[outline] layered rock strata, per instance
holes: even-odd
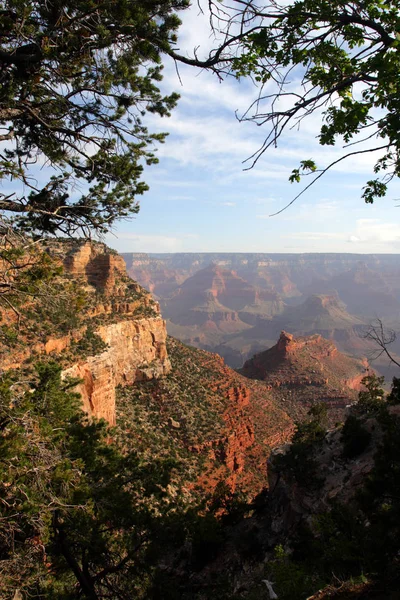
[[[81,381],[75,389],[81,394],[84,410],[91,416],[104,419],[115,425],[115,395],[117,386],[131,384],[137,381],[161,377],[168,373],[171,367],[166,348],[166,325],[161,316],[158,303],[154,302],[149,293],[128,277],[123,259],[101,243],[66,241],[47,245],[45,249],[55,261],[63,265],[63,273],[59,278],[61,294],[63,283],[73,280],[78,290],[84,292],[85,300],[79,316],[79,325],[61,336],[57,336],[57,326],[54,324],[54,333],[45,337],[43,341],[25,344],[20,350],[4,353],[0,360],[0,369],[21,369],[33,356],[50,355],[64,364],[63,377],[78,377]],[[105,346],[92,355],[80,352],[79,348],[89,331],[100,338]]]
[[[121,385],[127,385],[139,381],[162,377],[170,371],[170,364],[166,350],[166,334],[165,321],[159,317],[149,319],[127,320],[99,327],[96,332],[108,346],[107,350],[97,355],[89,357],[84,361],[78,362],[62,372],[65,377],[77,377],[83,381],[76,388],[81,395],[84,409],[88,414],[107,420],[111,425],[115,424],[115,408],[116,386]]]
[[[264,381],[268,389],[275,390],[274,394],[279,397],[283,407],[295,418],[301,418],[312,404],[323,401],[333,411],[331,419],[339,418],[347,405],[355,401],[362,386],[361,381],[369,372],[369,363],[350,358],[340,353],[333,342],[325,339],[318,334],[296,338],[283,330],[276,345],[269,349],[256,355],[245,363],[240,372],[247,377]]]

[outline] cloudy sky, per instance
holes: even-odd
[[[372,155],[359,156],[340,163],[284,212],[276,216],[269,216],[284,207],[301,189],[301,184],[290,184],[287,177],[302,159],[314,158],[320,167],[325,166],[341,155],[341,147],[325,148],[318,146],[317,139],[319,116],[303,122],[300,130],[290,131],[281,140],[278,148],[267,151],[253,169],[246,171],[244,161],[258,149],[267,131],[251,123],[239,123],[234,113],[242,114],[257,96],[257,91],[248,80],[240,83],[230,80],[219,82],[214,75],[179,65],[179,77],[171,60],[165,64],[164,91],[179,91],[181,99],[170,119],[153,119],[148,123],[151,130],[167,131],[171,134],[157,152],[161,163],[146,169],[144,178],[151,188],[142,198],[140,213],[133,219],[118,225],[106,241],[118,251],[131,252],[327,252],[383,253],[400,251],[400,183],[393,184],[387,197],[370,206],[361,201],[361,188],[372,175],[372,167],[377,157]],[[210,46],[208,21],[194,7],[184,15],[179,44],[182,51],[187,52],[198,45],[205,50]]]

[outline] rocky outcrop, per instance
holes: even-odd
[[[128,385],[138,381],[148,380],[166,375],[171,368],[166,349],[166,332],[165,323],[160,317],[151,319],[129,320],[99,327],[96,332],[108,346],[107,350],[98,355],[89,357],[84,361],[78,362],[62,372],[65,377],[77,377],[83,381],[76,388],[81,395],[85,411],[98,418],[103,418],[111,424],[115,424],[115,409],[116,387],[120,385]]]
[[[117,295],[122,292],[119,283],[118,276],[126,276],[126,266],[123,258],[103,245],[87,242],[83,244],[74,246],[72,248],[63,259],[64,271],[76,279],[80,279],[92,286],[99,292],[107,296],[112,295]]]
[[[243,472],[245,466],[246,450],[253,445],[255,441],[254,430],[254,425],[251,418],[251,410],[246,409],[250,403],[251,393],[249,389],[241,385],[225,388],[231,381],[231,374],[227,372],[228,377],[224,383],[219,382],[211,387],[212,392],[222,396],[225,401],[225,408],[222,417],[225,424],[226,434],[221,437],[199,445],[189,446],[190,451],[200,453],[207,451],[209,458],[223,463],[233,475],[237,475]],[[231,485],[234,480],[230,478]],[[216,357],[217,361],[221,359]]]
[[[246,408],[249,406],[251,394],[249,390],[243,386],[235,386],[227,389],[226,394],[228,405],[223,417],[227,428],[230,433],[227,436],[221,456],[229,470],[233,473],[242,473],[245,466],[246,450],[253,445],[255,440],[254,431],[254,425]]]
[[[251,499],[266,486],[266,462],[272,448],[290,440],[293,433],[293,422],[274,400],[273,396],[262,383],[246,379],[228,367],[220,356],[186,346],[168,336],[167,345],[173,368],[169,376],[156,382],[151,386],[136,384],[142,395],[142,404],[146,406],[156,403],[169,430],[197,460],[200,456],[204,466],[194,484],[210,492],[223,480],[232,490],[241,488]]]
[[[116,386],[130,384],[138,380],[147,380],[164,376],[171,369],[166,349],[166,332],[165,321],[160,317],[158,304],[154,303],[150,295],[127,277],[125,263],[122,257],[111,251],[103,245],[88,242],[71,249],[63,260],[64,268],[68,275],[92,287],[101,298],[88,309],[88,316],[92,318],[110,314],[116,322],[96,326],[96,333],[108,347],[104,352],[76,363],[64,370],[64,377],[77,377],[83,381],[77,386],[77,390],[81,395],[84,408],[89,414],[115,424],[115,406]],[[150,306],[155,316],[148,318],[140,318],[140,313]]]
[[[334,343],[329,340],[324,340],[321,335],[317,334],[311,336],[295,338],[292,334],[282,331],[278,340],[276,347],[277,353],[281,355],[282,360],[289,359],[298,355],[306,353],[310,354],[310,357],[318,361],[329,357],[333,358],[337,355],[338,351]]]
[[[240,372],[247,377],[264,381],[269,389],[274,389],[277,396],[281,399],[282,405],[295,418],[304,416],[310,406],[317,402],[324,402],[332,412],[332,423],[336,419],[341,417],[346,406],[356,400],[358,392],[361,388],[361,380],[369,373],[369,366],[367,361],[358,361],[342,354],[338,351],[334,343],[317,334],[311,336],[295,337],[283,330],[276,345],[269,349],[256,355],[245,363]]]
[[[20,369],[29,362],[33,356],[48,355],[59,361],[64,367],[63,376],[77,378],[82,381],[75,388],[81,395],[84,410],[91,416],[104,419],[114,425],[116,418],[115,406],[116,386],[162,377],[170,371],[170,364],[166,349],[166,325],[160,314],[159,306],[146,291],[128,277],[123,259],[103,244],[70,240],[64,242],[56,241],[45,245],[45,251],[59,264],[63,264],[63,272],[57,280],[61,294],[72,286],[73,293],[79,294],[82,299],[79,313],[67,333],[58,336],[57,322],[52,323],[52,333],[48,334],[48,325],[41,332],[41,341],[30,338],[16,352],[1,352],[0,369]],[[90,340],[99,339],[99,345],[91,347]],[[71,311],[79,310],[74,306]]]

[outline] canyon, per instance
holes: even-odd
[[[64,269],[57,282],[58,289],[67,297],[64,311],[71,310],[73,299],[83,294],[78,318],[60,335],[51,310],[28,336],[15,349],[0,348],[1,369],[26,369],[34,358],[46,357],[62,364],[64,379],[77,378],[76,390],[88,415],[105,420],[114,427],[122,419],[129,431],[141,439],[152,415],[159,413],[154,454],[160,452],[162,438],[166,446],[172,442],[182,458],[187,451],[194,461],[190,468],[197,476],[198,484],[211,491],[222,481],[252,497],[265,486],[265,465],[272,449],[289,440],[294,430],[294,420],[304,417],[309,407],[320,400],[328,403],[332,418],[337,418],[344,406],[355,400],[360,380],[365,374],[365,365],[341,355],[333,343],[318,336],[299,339],[279,331],[285,305],[277,292],[256,288],[234,273],[216,264],[198,271],[178,288],[171,298],[173,318],[181,324],[194,321],[199,330],[213,334],[245,335],[257,328],[262,331],[259,321],[273,323],[276,346],[247,362],[240,373],[233,371],[218,354],[188,347],[167,336],[166,321],[162,318],[159,303],[142,287],[127,275],[125,263],[119,255],[98,243],[57,242],[46,246],[46,252]],[[327,332],[343,321],[355,326],[359,321],[348,317],[335,298],[314,300],[323,309],[336,308],[335,323],[318,324]],[[143,417],[138,428],[133,427],[133,410],[138,410]],[[269,361],[269,375],[260,365]],[[46,318],[53,320],[51,333]],[[130,421],[125,416],[132,413]]]
[[[4,371],[27,371],[35,360],[52,360],[61,365],[64,380],[76,379],[75,391],[80,394],[83,410],[92,418],[103,419],[125,433],[135,431],[137,444],[152,430],[151,421],[157,411],[159,424],[154,434],[156,442],[153,448],[154,457],[173,444],[175,451],[196,475],[188,489],[198,485],[211,492],[221,480],[234,489],[239,488],[251,497],[260,491],[265,484],[266,462],[271,449],[289,440],[293,432],[293,421],[261,382],[251,381],[229,368],[218,355],[189,348],[167,336],[166,322],[161,315],[159,303],[153,300],[152,295],[127,275],[124,260],[101,243],[64,241],[45,244],[44,250],[55,264],[62,267],[62,273],[57,276],[56,287],[62,301],[60,306],[54,304],[51,294],[29,306],[13,349],[4,344],[0,348],[0,368]],[[251,289],[238,278],[232,278],[231,286],[243,293],[246,302]],[[134,427],[135,417],[127,418],[135,410],[141,411],[142,417],[138,429]],[[13,314],[4,310],[3,323],[13,324]],[[150,432],[143,450],[147,454],[151,438]],[[220,294],[226,293],[221,285]]]
[[[376,476],[375,455],[397,423],[396,393],[386,410],[382,390],[376,388],[374,399],[366,398],[364,376],[374,374],[367,360],[349,356],[367,350],[361,331],[365,324],[364,311],[351,312],[339,285],[334,289],[318,287],[314,276],[306,277],[307,267],[322,277],[322,265],[286,264],[287,271],[262,271],[273,263],[257,258],[258,280],[245,279],[246,258],[225,264],[180,261],[174,272],[157,263],[153,278],[151,260],[140,256],[142,281],[155,291],[163,289],[168,296],[157,298],[128,276],[125,261],[102,243],[71,241],[44,242],[42,250],[56,268],[53,281],[21,310],[20,323],[11,309],[2,310],[0,368],[11,383],[15,400],[3,402],[6,418],[1,440],[7,439],[9,418],[21,400],[37,410],[37,421],[31,425],[23,411],[17,415],[26,424],[28,437],[35,445],[43,423],[54,441],[59,434],[51,425],[54,414],[40,412],[46,380],[37,394],[39,373],[62,373],[59,387],[51,388],[56,400],[77,391],[84,414],[59,429],[69,426],[89,467],[84,477],[95,476],[95,493],[103,484],[101,462],[120,450],[121,468],[106,481],[112,495],[100,496],[96,511],[106,498],[114,498],[114,481],[120,477],[122,494],[131,490],[135,507],[153,516],[157,541],[161,518],[167,537],[172,530],[171,549],[158,558],[156,588],[164,598],[163,576],[179,597],[203,599],[225,585],[229,598],[265,597],[265,582],[277,581],[282,591],[295,573],[296,598],[303,600],[301,589],[320,589],[297,565],[296,544],[303,543],[302,552],[314,552],[319,543],[318,519],[335,519],[335,502],[359,510],[356,502],[366,480]],[[239,353],[242,368],[234,370],[219,353],[188,345],[166,333],[171,325],[192,336],[196,344]],[[374,276],[341,275],[339,261],[327,262],[331,277],[373,288]],[[396,298],[396,286],[387,279],[386,288],[380,279],[376,291]],[[102,430],[105,439],[97,457],[92,456],[91,445]],[[71,463],[75,477],[81,477],[80,461]],[[385,303],[389,314],[394,318],[397,303]],[[333,540],[337,531],[343,536],[340,519],[334,522]],[[30,548],[43,540],[28,533]],[[54,485],[58,485],[58,459],[55,454]],[[303,270],[303,284],[293,276],[296,269]],[[125,481],[125,467],[133,469],[132,479]],[[330,554],[319,548],[320,555],[330,561]],[[71,461],[75,461],[76,446],[71,445]],[[6,487],[7,497],[12,499],[14,488]],[[387,452],[397,452],[391,441]],[[192,273],[185,279],[183,266]],[[92,459],[97,466],[91,474]],[[391,462],[381,459],[384,468]]]
[[[168,254],[146,254],[124,253],[123,257],[127,265],[128,273],[153,293],[160,303],[169,333],[186,343],[218,353],[234,368],[240,368],[251,356],[274,345],[281,331],[286,330],[298,336],[318,334],[334,341],[340,351],[360,360],[367,357],[376,369],[390,381],[397,371],[384,356],[376,357],[376,346],[364,337],[369,325],[378,316],[387,329],[399,333],[400,299],[400,267],[397,255],[315,254],[196,253]],[[395,357],[400,355],[400,339],[398,335],[390,349]]]
[[[126,397],[137,398],[139,411],[158,398],[161,404],[152,408],[163,411],[160,427],[165,428],[165,444],[172,438],[180,453],[188,451],[206,461],[206,466],[198,476],[204,488],[212,490],[220,480],[251,495],[258,493],[265,483],[265,464],[272,449],[291,439],[294,421],[305,418],[309,408],[321,400],[329,407],[330,423],[342,418],[345,407],[356,400],[361,380],[368,372],[369,363],[342,355],[335,344],[353,348],[362,319],[348,313],[338,294],[312,296],[293,305],[286,304],[283,294],[298,294],[298,285],[275,275],[265,279],[271,289],[257,287],[224,265],[213,264],[204,268],[201,261],[185,263],[185,256],[178,259],[195,272],[172,291],[168,300],[155,301],[150,293],[128,276],[125,261],[101,243],[66,241],[48,244],[44,249],[63,270],[56,283],[66,303],[61,312],[71,311],[74,298],[80,299],[79,318],[66,325],[62,319],[58,330],[51,299],[39,320],[14,349],[0,347],[0,365],[3,370],[24,369],[36,358],[47,357],[62,363],[64,379],[77,378],[76,390],[88,415],[105,420],[111,425],[118,424],[118,397],[122,398],[127,411],[133,410]],[[167,335],[167,323],[195,330],[197,345],[231,350],[244,343],[253,357],[246,361],[239,373],[234,371],[219,354],[187,347]],[[150,274],[151,260],[141,256],[137,260]],[[236,257],[236,266],[248,267],[250,263]],[[169,318],[167,322],[161,317],[160,303]],[[259,270],[266,262],[259,259],[254,263]],[[142,417],[146,422],[150,416],[146,407]],[[319,272],[314,261],[312,269]]]

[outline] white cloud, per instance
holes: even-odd
[[[222,82],[216,78],[216,76],[206,72],[196,70],[191,67],[179,67],[179,80],[176,71],[168,70],[164,76],[164,85],[176,90],[182,96],[178,105],[186,110],[206,110],[206,112],[214,111],[218,109],[222,109],[231,115],[234,122],[236,110],[240,114],[246,110],[252,102],[257,93],[255,88],[246,84],[242,84],[232,79]]]
[[[354,233],[349,237],[348,241],[352,243],[373,245],[377,246],[394,245],[400,248],[400,225],[392,222],[385,222],[380,219],[370,219],[358,219],[356,223],[356,228]]]
[[[241,169],[241,161],[254,151],[254,142],[246,136],[245,131],[232,119],[205,116],[195,118],[182,114],[177,111],[168,122],[168,128],[171,134],[166,143],[159,148],[158,156],[173,159],[181,165],[187,166],[192,165],[199,167],[207,168],[207,172],[214,172],[231,168],[233,159],[237,169]]]
[[[341,233],[325,232],[296,232],[298,233],[287,234],[282,236],[283,238],[290,239],[294,239],[311,241],[336,240],[345,240],[346,238],[345,234]]]
[[[203,187],[207,184],[205,181],[191,180],[181,180],[173,179],[167,180],[169,179],[164,179],[156,178],[152,185],[156,184],[165,187],[188,188],[192,188],[193,186],[198,187]],[[146,179],[151,181],[150,176]],[[175,173],[172,177],[176,177]]]
[[[169,199],[177,201],[191,201],[195,198],[193,196],[187,195],[174,195],[169,198],[166,199]]]
[[[170,131],[172,135],[158,152],[160,156],[171,158],[184,165],[206,166],[211,172],[225,170],[234,156],[235,162],[234,167],[239,171],[242,167],[241,163],[258,151],[270,130],[270,123],[256,128],[252,122],[237,123],[234,112],[242,115],[256,99],[258,91],[248,80],[240,83],[229,77],[222,82],[213,74],[180,64],[179,69],[182,85],[176,72],[175,64],[169,64],[165,70],[164,85],[181,93],[181,99],[171,118],[163,122],[161,129]],[[339,139],[335,147],[319,145],[317,138],[321,127],[323,110],[312,112],[298,127],[286,130],[279,140],[278,148],[271,147],[261,157],[258,164],[261,168],[253,171],[250,176],[268,179],[287,178],[293,168],[297,167],[302,159],[313,158],[321,170],[347,153],[359,147],[344,149]],[[210,33],[208,20],[198,16],[198,10],[195,5],[185,16],[182,30],[185,34],[183,44],[189,55],[193,53],[193,48],[198,45],[207,50],[214,46]],[[366,175],[372,173],[374,164],[382,151],[353,156],[332,166],[332,172]],[[283,108],[287,108],[291,101],[286,96],[280,100]],[[301,91],[300,82],[293,81],[293,91]],[[264,92],[272,91],[274,83],[270,82]],[[268,106],[261,106],[261,112],[268,112]],[[160,119],[156,121],[156,127],[160,127]],[[375,140],[369,142],[372,149]],[[250,166],[251,160],[243,165]]]
[[[232,202],[229,201],[220,203],[222,206],[230,207],[232,207],[236,206],[236,202]]]
[[[184,234],[180,237],[160,235],[142,234],[127,233],[122,232],[114,236],[110,235],[106,236],[106,243],[117,250],[125,252],[143,252],[147,253],[158,252],[178,252],[182,250],[183,242],[183,238],[192,236]]]
[[[328,220],[331,221],[337,218],[341,215],[342,206],[336,200],[322,199],[311,204],[308,202],[303,204],[300,198],[294,205],[290,207],[280,215],[280,220],[297,223],[301,221],[309,223],[318,223],[321,227],[321,223],[327,223]],[[282,209],[288,202],[287,200],[280,203]],[[276,205],[277,210],[279,210],[277,203]],[[293,192],[293,198],[295,195]]]
[[[202,7],[202,11],[197,3],[193,3],[189,9],[179,13],[179,16],[182,21],[182,25],[179,31],[179,40],[177,52],[188,57],[192,57],[195,48],[199,48],[197,56],[201,59],[207,56],[208,52],[214,47],[216,42],[215,37],[210,30],[209,14],[207,6]]]

